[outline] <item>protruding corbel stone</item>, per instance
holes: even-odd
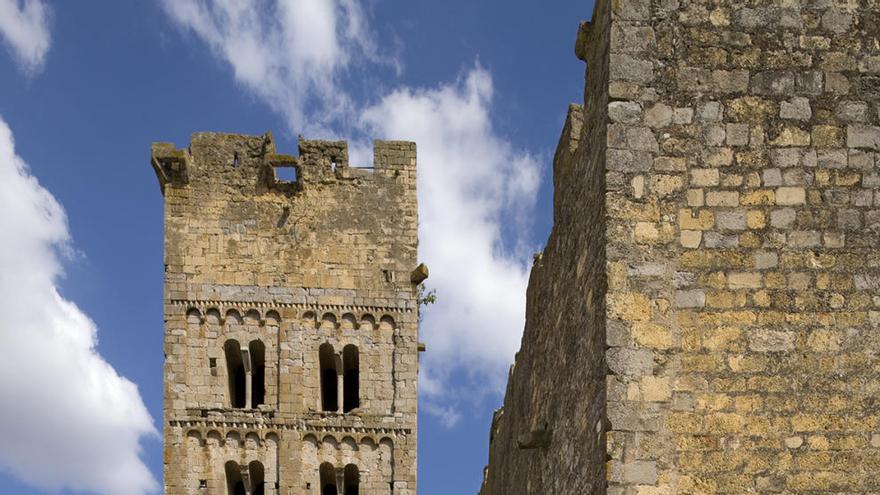
[[[500,422],[504,414],[504,409],[503,404],[502,406],[494,410],[491,424],[490,433],[490,446],[494,441],[495,435],[498,430]]]
[[[578,59],[587,62],[587,42],[591,28],[591,23],[588,21],[580,21],[575,47],[575,54]]]
[[[419,342],[418,345],[418,352],[425,352],[426,350],[426,344],[422,342]]]
[[[517,441],[518,448],[525,450],[548,447],[551,443],[552,439],[552,432],[545,424],[545,427],[541,429],[531,431],[520,436]]]
[[[178,149],[171,143],[158,142],[152,144],[151,155],[151,163],[159,181],[161,190],[164,196],[166,184],[171,183],[186,183],[187,179],[187,167],[188,157],[185,150]]]
[[[421,263],[412,271],[411,276],[411,282],[414,284],[420,284],[429,277],[429,273],[428,268],[424,263]]]

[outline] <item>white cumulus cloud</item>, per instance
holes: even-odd
[[[355,0],[161,0],[165,11],[180,27],[204,41],[216,56],[231,66],[236,80],[273,108],[280,110],[290,126],[311,133],[332,133],[330,126],[345,121],[355,111],[350,96],[341,87],[341,80],[347,69],[362,62],[391,63],[378,55],[372,35],[367,28],[365,12]]]
[[[51,44],[51,38],[49,26],[51,15],[51,9],[41,0],[0,0],[0,35],[23,69],[30,74],[37,73],[43,68],[47,54]]]
[[[0,117],[0,315],[0,340],[3,354],[0,367],[0,470],[8,471],[28,484],[47,490],[69,489],[103,495],[139,495],[155,491],[158,485],[140,458],[140,440],[146,436],[157,436],[152,420],[134,384],[122,377],[97,353],[97,327],[77,306],[59,294],[56,282],[62,271],[62,256],[71,249],[65,211],[48,190],[41,186],[15,151],[12,131]]]
[[[438,303],[427,309],[421,332],[429,351],[423,356],[421,382],[426,409],[451,426],[461,417],[460,404],[486,393],[502,392],[507,370],[522,334],[530,255],[524,248],[523,225],[533,209],[540,171],[536,160],[497,133],[492,124],[493,85],[490,73],[478,65],[467,69],[462,76],[433,88],[399,88],[388,94],[371,94],[372,103],[358,104],[346,90],[341,77],[354,63],[369,63],[374,70],[396,64],[380,58],[364,9],[354,0],[278,0],[271,2],[255,0],[163,0],[164,9],[178,25],[202,39],[216,56],[232,67],[236,80],[287,120],[289,130],[313,137],[338,136],[356,138],[352,145],[353,164],[369,156],[368,138],[415,140],[418,147],[418,190],[420,206],[420,257],[432,270],[428,285],[438,290]]]
[[[429,285],[437,290],[438,302],[426,309],[422,327],[428,351],[423,357],[422,391],[435,401],[457,400],[457,394],[446,386],[450,374],[459,371],[491,393],[503,388],[507,367],[519,345],[524,322],[525,295],[528,279],[527,254],[521,250],[503,248],[502,225],[518,225],[518,216],[532,209],[539,180],[539,166],[534,158],[516,149],[496,133],[491,124],[492,79],[484,69],[476,66],[457,82],[426,90],[398,89],[364,111],[363,120],[369,133],[381,137],[416,141],[418,148],[418,171],[420,258],[428,264],[431,271]],[[441,414],[448,418],[448,409]]]

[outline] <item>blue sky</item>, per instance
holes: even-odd
[[[290,0],[290,18],[273,20],[274,1],[241,0],[258,6],[249,22],[224,13],[217,0],[55,2],[43,0],[0,0],[0,30],[5,50],[0,53],[0,117],[14,137],[14,153],[65,211],[72,255],[56,252],[64,276],[48,268],[47,278],[97,326],[97,351],[121,376],[134,383],[157,429],[162,427],[162,198],[148,159],[151,141],[170,141],[185,147],[192,132],[209,130],[258,134],[273,130],[281,152],[295,152],[296,136],[350,138],[354,149],[373,137],[418,140],[421,216],[436,229],[420,234],[441,302],[428,310],[422,330],[428,345],[420,415],[419,488],[422,495],[476,493],[487,457],[488,427],[493,409],[500,404],[506,371],[521,334],[524,288],[531,252],[540,249],[549,233],[552,201],[550,161],[569,102],[582,101],[584,65],[572,55],[578,21],[592,15],[592,2],[565,0],[553,2],[448,0],[441,2],[335,0],[333,40],[296,25],[300,1]],[[76,486],[104,494],[74,472],[60,468],[50,482],[37,482],[14,445],[0,441],[0,485],[3,493],[46,493],[18,481],[62,487],[60,493],[75,493]],[[161,440],[133,421],[118,431],[134,436],[123,447],[139,455],[159,484],[162,476]],[[28,24],[8,17],[14,9],[46,7],[36,18],[34,39],[13,29]],[[3,401],[0,416],[13,428],[33,414],[14,414],[15,403]],[[0,275],[0,297],[15,302],[26,298]],[[106,438],[83,434],[83,453],[105,447]],[[0,226],[28,229],[26,222],[16,223],[10,208],[0,212]],[[459,243],[477,256],[465,261],[443,253]],[[482,279],[467,279],[468,266],[478,262]],[[15,264],[20,255],[5,243],[6,258]],[[31,398],[31,408],[56,393],[42,389],[43,397]],[[260,38],[241,49],[249,28]],[[120,382],[110,381],[126,399],[133,396]],[[12,205],[16,190],[0,188]],[[39,245],[64,246],[66,242],[50,239]],[[203,16],[179,6],[201,6]],[[63,465],[64,457],[46,452],[46,456]],[[41,49],[40,27],[50,41]],[[12,282],[17,272],[1,268]],[[300,63],[316,78],[302,76]],[[92,463],[90,470],[114,469]],[[53,411],[64,422],[64,409]],[[470,302],[455,297],[460,291]]]

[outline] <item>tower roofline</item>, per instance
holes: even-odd
[[[152,144],[151,162],[163,195],[167,186],[182,187],[189,185],[194,176],[193,169],[208,163],[212,165],[224,164],[247,171],[267,190],[301,190],[317,183],[326,185],[336,181],[359,180],[372,180],[376,175],[399,176],[404,171],[415,171],[416,162],[415,158],[416,146],[415,142],[373,140],[373,166],[350,166],[348,142],[343,140],[309,140],[300,136],[298,140],[298,155],[278,153],[272,133],[268,132],[260,136],[234,133],[200,132],[193,133],[188,148],[178,148],[170,142],[156,142]],[[278,177],[277,169],[292,168],[296,178],[294,187]]]

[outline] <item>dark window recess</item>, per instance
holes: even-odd
[[[320,346],[319,351],[319,359],[321,378],[321,388],[322,410],[334,412],[338,410],[338,372],[336,364],[336,358],[333,348],[330,344],[325,343]]]
[[[249,345],[250,354],[252,362],[252,407],[255,408],[265,403],[265,346],[260,340],[254,340]]]
[[[353,345],[349,345],[344,348],[343,353],[344,380],[343,385],[343,412],[346,413],[360,406],[359,397],[359,355],[358,348]]]
[[[230,495],[247,495],[245,489],[244,483],[241,476],[241,471],[238,463],[232,461],[226,463],[225,468],[227,487],[227,493]]]
[[[338,492],[336,484],[335,468],[329,463],[322,463],[319,469],[320,476],[321,495],[338,495]]]
[[[248,495],[245,486],[242,474],[244,468],[234,461],[228,461],[225,465],[225,469],[227,489],[228,495]],[[259,461],[252,461],[247,467],[247,473],[251,487],[251,491],[250,495],[265,495],[264,467]]]
[[[248,466],[252,489],[252,495],[265,495],[265,490],[264,469],[262,464],[257,461],[252,461]]]
[[[356,465],[350,464],[344,468],[344,481],[345,489],[344,491],[345,495],[359,495],[359,471]]]
[[[235,340],[228,340],[224,347],[227,366],[229,395],[231,408],[244,408],[246,404],[246,374],[242,358],[242,354],[240,344]]]
[[[209,358],[209,363],[211,376],[217,376],[217,359],[215,358]]]

